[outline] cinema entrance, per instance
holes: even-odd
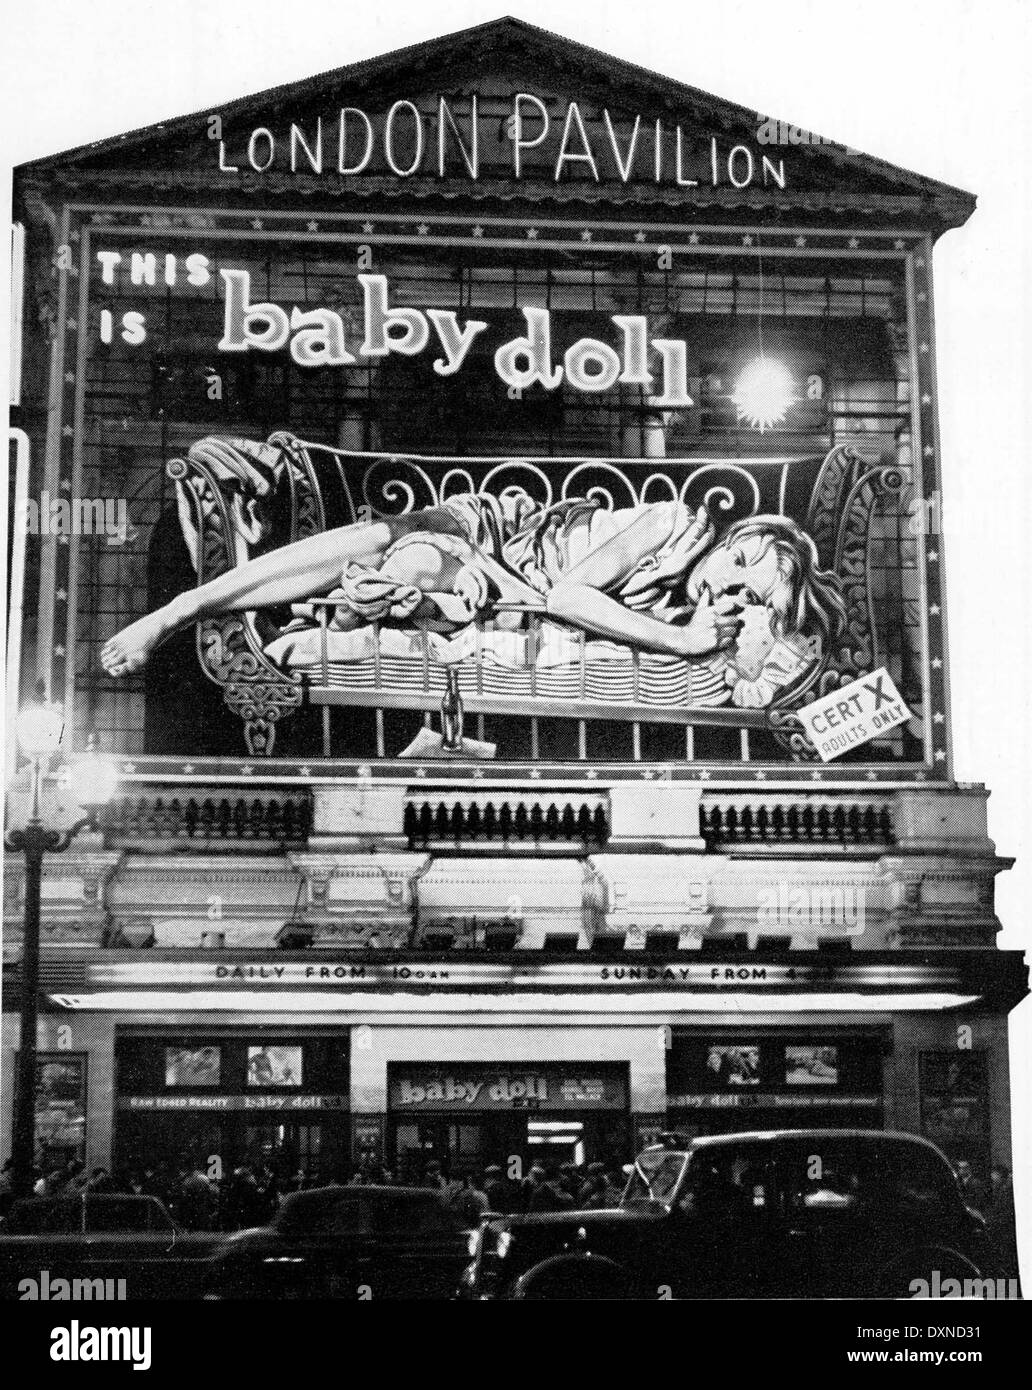
[[[597,1161],[618,1167],[628,1159],[632,1145],[628,1108],[629,1080],[627,1064],[497,1065],[400,1064],[388,1067],[388,1159],[402,1184],[422,1182],[429,1164],[436,1160],[447,1177],[458,1177],[496,1163],[505,1168],[512,1156],[519,1157],[524,1172],[536,1161],[551,1170],[568,1161],[580,1166]]]

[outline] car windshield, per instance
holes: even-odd
[[[640,1155],[636,1162],[621,1200],[621,1207],[645,1203],[658,1203],[670,1205],[686,1162],[685,1154],[660,1151],[646,1151]]]

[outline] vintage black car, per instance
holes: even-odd
[[[448,1207],[437,1190],[370,1186],[331,1186],[287,1195],[269,1226],[236,1232],[224,1238],[212,1264],[205,1297],[229,1299],[331,1298],[344,1300],[452,1298],[476,1236]]]
[[[0,1298],[59,1300],[88,1298],[167,1299],[198,1297],[203,1287],[207,1260],[218,1237],[214,1234],[182,1231],[158,1197],[132,1194],[97,1194],[85,1192],[56,1198],[35,1197],[14,1202],[0,1229]]]
[[[691,1138],[670,1134],[638,1156],[617,1209],[484,1217],[459,1296],[477,1299],[631,1299],[920,1297],[922,1279],[932,1288],[951,1288],[944,1281],[998,1277],[1001,1272],[980,1216],[966,1208],[949,1162],[934,1145],[911,1134],[833,1130],[754,1133]]]

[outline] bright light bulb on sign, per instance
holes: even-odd
[[[63,708],[59,702],[40,701],[29,705],[20,710],[17,717],[16,728],[18,743],[25,756],[35,761],[49,759],[58,751],[64,731],[64,719]]]
[[[86,808],[97,808],[109,802],[117,789],[118,771],[114,761],[94,753],[89,753],[72,764],[70,778],[72,789],[80,805]]]
[[[744,421],[761,432],[784,419],[790,405],[797,400],[791,375],[783,363],[760,357],[747,364],[739,377],[731,398],[735,406],[739,422]]]

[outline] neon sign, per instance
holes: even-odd
[[[446,377],[459,371],[475,339],[489,328],[487,322],[469,319],[461,323],[453,310],[390,307],[388,277],[375,274],[356,275],[363,294],[362,337],[358,343],[343,315],[327,307],[286,309],[273,303],[252,303],[249,271],[223,268],[219,273],[225,285],[224,333],[217,346],[222,352],[279,351],[288,345],[293,361],[308,367],[347,367],[394,353],[412,357],[431,347],[441,353],[433,360],[433,372]],[[595,338],[581,338],[565,351],[561,367],[553,359],[550,310],[527,306],[522,309],[527,332],[497,347],[493,361],[500,379],[511,389],[521,392],[536,384],[553,391],[564,379],[577,391],[599,393],[621,384],[651,389],[657,380],[649,367],[650,351],[659,355],[661,390],[650,402],[659,408],[686,409],[694,405],[687,388],[687,351],[685,341],[648,337],[648,319],[641,315],[611,315],[611,321],[620,336],[616,346]]]
[[[397,178],[458,176],[477,181],[486,165],[495,173],[503,163],[515,179],[549,177],[556,183],[572,180],[646,182],[683,187],[786,187],[785,161],[744,142],[721,145],[715,135],[702,136],[676,122],[641,115],[615,120],[609,110],[592,111],[576,100],[550,103],[531,93],[517,92],[512,96],[506,117],[481,110],[477,94],[469,96],[466,113],[458,113],[444,96],[437,98],[435,111],[406,98],[395,100],[385,113],[371,113],[358,106],[340,106],[336,112],[276,129],[261,124],[226,139],[219,116],[210,116],[208,135],[217,149],[217,170],[226,175],[289,171],[294,174],[349,177],[388,172]],[[756,137],[769,141],[766,131]]]

